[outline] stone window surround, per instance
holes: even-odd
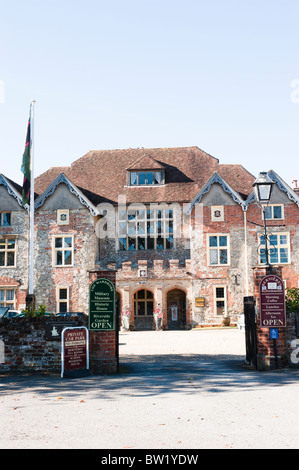
[[[59,268],[66,268],[73,267],[74,265],[74,234],[70,234],[63,233],[59,234],[56,234],[52,236],[52,267]],[[64,252],[63,253],[67,251],[71,251],[71,263],[69,264],[65,264],[64,259],[63,257],[62,264],[57,264],[57,253],[60,251]],[[71,238],[72,240],[72,246],[70,247],[66,247],[64,246],[60,247],[56,247],[55,245],[55,241],[60,238],[64,239],[67,238]]]

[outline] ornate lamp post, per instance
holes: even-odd
[[[266,206],[269,204],[274,184],[275,184],[266,172],[261,172],[256,180],[253,185],[254,190],[257,202],[257,204],[261,207],[263,215],[264,229],[265,249],[266,263],[269,267],[269,272],[272,273],[272,268],[269,257],[268,240],[267,228],[266,219]]]

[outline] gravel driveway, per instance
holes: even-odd
[[[298,402],[299,388],[299,370],[290,370],[262,373],[244,367],[244,335],[237,330],[195,331],[121,333],[120,338],[120,373],[113,376],[92,376],[80,379],[61,379],[57,377],[0,377],[0,401],[1,427],[0,448],[55,449],[63,448],[74,449],[84,448],[116,451],[117,455],[138,449],[154,450],[159,451],[193,449],[195,453],[201,449],[284,449],[299,448]]]

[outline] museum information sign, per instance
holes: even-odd
[[[281,278],[275,275],[269,275],[262,279],[260,286],[260,326],[266,328],[286,327],[286,316],[285,293],[284,284]]]
[[[111,331],[115,330],[115,285],[108,279],[101,278],[96,280],[91,284],[90,289],[89,316],[89,330],[94,331]]]
[[[65,328],[62,333],[62,368],[61,377],[69,377],[74,376],[74,373],[79,373],[85,371],[89,369],[89,335],[87,327],[75,327],[73,328]]]

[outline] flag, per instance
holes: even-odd
[[[31,173],[31,112],[30,114],[27,129],[26,141],[21,170],[24,175],[23,183],[22,196],[22,200],[23,206],[29,203],[30,199],[30,195]]]

